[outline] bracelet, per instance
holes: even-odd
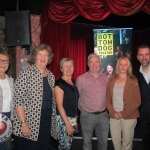
[[[28,121],[24,120],[20,122],[22,123],[21,124],[25,123],[26,122]]]

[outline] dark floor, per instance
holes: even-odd
[[[140,130],[139,124],[138,123],[135,129],[135,132],[133,144],[133,149],[131,150],[142,150],[142,144]],[[74,136],[74,140],[73,141],[71,150],[82,150],[82,135],[80,125],[79,126],[79,134]],[[110,133],[109,132],[108,139],[108,149],[106,150],[114,150],[113,145],[111,139]],[[97,150],[97,141],[95,135],[93,134],[92,146],[92,150]],[[51,150],[59,150],[57,149],[57,145],[56,141],[52,140],[53,142],[52,141],[52,146]],[[13,147],[13,141],[12,144],[12,150],[14,150]]]
[[[72,149],[70,150],[82,150],[82,140],[74,140],[72,145]],[[133,142],[133,149],[131,150],[142,150],[142,147],[141,142]],[[97,150],[97,142],[98,141],[94,140],[92,142],[92,150]],[[114,150],[113,146],[112,141],[108,141],[108,149],[106,150]],[[53,150],[57,150],[56,147],[55,149],[51,149]]]
[[[134,137],[133,146],[132,150],[142,150],[142,143],[140,129],[139,125],[138,123],[135,129],[135,133]],[[80,125],[79,123],[79,134],[74,136],[74,140],[73,141],[71,150],[82,150],[82,135]],[[108,139],[108,149],[106,150],[114,150],[113,145],[111,140],[111,136],[109,132]],[[95,135],[93,134],[94,139],[92,141],[92,150],[97,150],[97,141]],[[57,143],[52,144],[54,145],[52,148],[51,150],[59,150],[56,148],[54,148],[58,145],[55,145]]]
[[[82,140],[78,140],[77,139],[73,140],[73,141],[71,150],[82,150]],[[131,150],[142,150],[142,142],[140,141],[134,141],[133,144],[133,149]],[[92,142],[92,150],[97,150],[97,142],[98,141],[94,140]],[[113,146],[112,141],[108,141],[108,149],[106,150],[114,150]],[[52,147],[52,149],[50,150],[59,150],[56,148]]]
[[[74,139],[73,141],[71,150],[82,150],[82,140]],[[142,150],[142,142],[140,141],[134,141],[133,144],[133,149],[131,150]],[[92,150],[97,150],[97,142],[98,141],[94,140],[92,142]],[[113,145],[111,140],[109,140],[108,143],[108,149],[106,150],[114,150]],[[52,146],[51,150],[57,150],[59,149],[54,146]],[[14,150],[13,147],[13,142],[12,145],[12,150]]]

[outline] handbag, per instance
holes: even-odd
[[[10,136],[12,132],[12,124],[10,119],[5,115],[1,113],[0,114],[0,142],[5,142]]]

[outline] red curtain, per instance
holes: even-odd
[[[85,1],[77,0],[72,0],[73,5],[75,9],[76,9],[79,14],[88,19],[94,21],[96,21],[100,20],[99,21],[104,19],[110,14],[110,10],[109,12],[108,10],[103,4],[100,0],[83,0]]]
[[[68,23],[70,22],[79,15],[81,15],[86,18],[93,21],[99,21],[105,19],[111,13],[122,16],[128,16],[133,14],[141,10],[145,11],[146,13],[150,13],[150,0],[104,0],[62,0],[64,1],[56,0],[47,0],[42,13],[42,27],[44,27],[48,22],[48,18],[49,18],[58,23]]]
[[[124,1],[118,0],[102,0],[103,2],[103,3],[108,10],[113,13],[117,15],[124,16],[128,16],[133,14],[137,12],[143,8],[147,3],[150,0],[122,0]]]
[[[54,74],[57,80],[61,75],[59,67],[59,63],[62,58],[67,57],[74,59],[75,63],[75,71],[73,77],[76,81],[77,76],[85,72],[87,68],[86,61],[87,55],[93,51],[93,36],[92,29],[95,27],[91,27],[84,25],[79,24],[77,25],[71,24],[71,21],[79,15],[81,15],[86,18],[93,21],[99,21],[104,19],[112,13],[122,16],[128,16],[133,14],[141,10],[142,10],[150,15],[150,0],[111,0],[62,0],[64,1],[56,0],[47,0],[42,12],[41,17],[41,25],[42,29],[41,38],[41,42],[46,43],[51,46],[54,54],[54,59],[52,63],[53,64],[48,67]],[[133,35],[133,47],[137,47],[137,43],[143,43],[150,44],[149,38],[147,38],[147,41],[140,39],[139,40],[140,34],[138,31]],[[137,62],[136,59],[136,52],[133,55],[133,61]],[[140,35],[147,33],[143,31]]]
[[[90,28],[86,25],[74,24],[69,23],[64,25],[65,24],[58,24],[53,21],[49,19],[48,18],[48,23],[43,29],[41,35],[41,39],[42,43],[45,43],[51,46],[54,54],[54,58],[51,65],[48,66],[48,69],[52,71],[54,74],[56,79],[58,79],[61,75],[60,69],[59,67],[59,63],[62,58],[67,57],[74,59],[75,69],[73,76],[74,81],[80,74],[86,72],[86,58],[87,53],[86,55],[87,49],[86,51],[87,40],[89,37],[89,35],[91,39],[93,39],[92,28]],[[92,42],[94,41],[92,40],[91,40]],[[93,46],[92,49],[93,51]]]
[[[42,27],[41,38],[41,42],[50,45],[53,51],[54,55],[54,57],[52,63],[48,68],[49,69],[54,73],[56,78],[60,77],[61,75],[61,73],[59,67],[59,62],[63,57],[67,57],[68,56],[69,48],[70,37],[71,23],[64,24],[60,24],[56,23],[53,21],[49,19],[48,18],[48,23],[43,29]]]
[[[148,1],[148,2],[144,7],[142,10],[147,13],[150,14],[150,1]]]
[[[57,0],[54,0],[50,2],[49,7],[48,15],[49,17],[50,18],[56,22],[62,23],[66,23],[71,22],[74,18],[78,16],[78,13],[73,5],[71,0],[65,0],[61,1]]]
[[[77,77],[81,74],[85,72],[86,72],[86,36],[87,28],[82,25],[72,24],[71,27],[71,33],[70,40],[69,51],[68,53],[69,57],[73,59],[74,60],[75,68],[73,76],[73,78],[75,81]]]

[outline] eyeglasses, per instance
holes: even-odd
[[[48,57],[50,55],[44,54],[36,54],[40,57]]]
[[[9,60],[4,60],[0,59],[0,63],[9,64]]]

